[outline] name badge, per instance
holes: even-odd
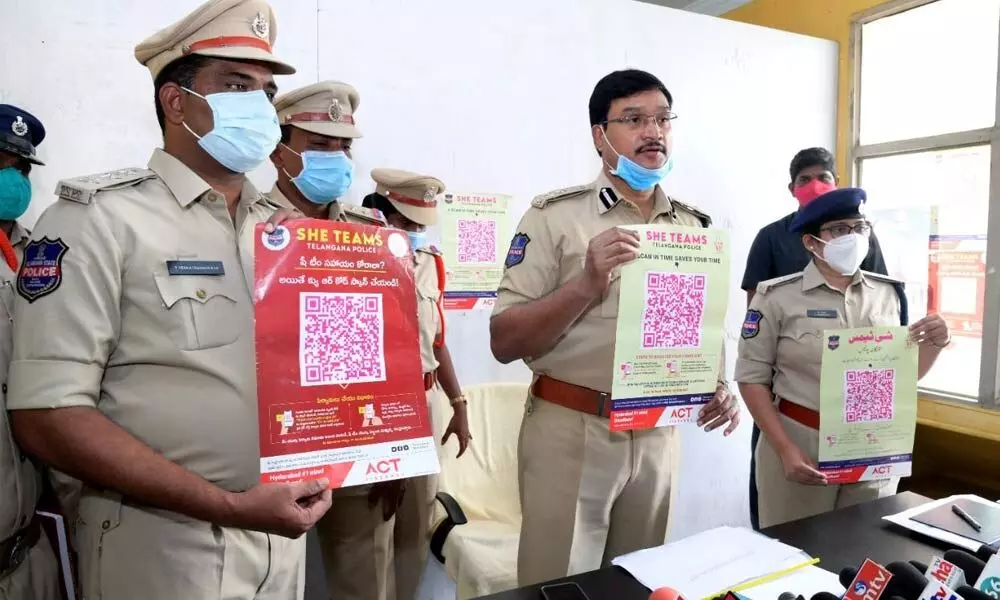
[[[170,260],[166,262],[168,273],[171,276],[197,275],[210,276],[221,276],[225,274],[224,266],[222,261],[181,260]]]
[[[819,318],[834,319],[838,318],[838,314],[837,310],[833,309],[807,309],[807,317],[814,318]]]

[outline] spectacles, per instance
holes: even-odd
[[[853,225],[839,224],[820,228],[819,232],[828,231],[833,238],[839,238],[854,233],[866,236],[870,234],[872,229],[872,223],[865,221]]]
[[[625,125],[629,130],[636,131],[644,129],[649,122],[653,121],[659,129],[664,129],[669,126],[669,122],[677,118],[675,113],[668,111],[654,115],[631,114],[607,120],[604,124],[617,123]]]

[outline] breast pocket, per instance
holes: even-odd
[[[244,313],[238,306],[239,296],[234,288],[243,282],[222,277],[194,276],[172,276],[157,273],[154,278],[163,303],[163,319],[166,330],[174,343],[182,350],[201,350],[232,344],[251,323],[243,319]]]

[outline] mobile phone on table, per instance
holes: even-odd
[[[565,582],[563,583],[551,584],[542,586],[540,590],[542,597],[546,600],[590,600],[589,596],[585,593],[579,585],[574,582]]]

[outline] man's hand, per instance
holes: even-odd
[[[283,208],[278,209],[275,213],[272,214],[265,224],[264,229],[266,233],[272,233],[278,225],[287,220],[305,218],[304,214],[293,208]]]
[[[728,423],[730,423],[723,433],[724,436],[728,436],[738,427],[740,420],[740,412],[738,402],[727,386],[720,382],[718,385],[713,399],[700,410],[697,425],[710,432]]]
[[[639,237],[636,232],[616,227],[612,227],[591,239],[586,252],[585,272],[588,288],[595,297],[602,296],[607,290],[610,284],[612,270],[616,267],[636,259],[639,253]]]
[[[463,402],[457,402],[453,407],[454,412],[442,439],[443,446],[453,434],[457,436],[459,447],[457,457],[461,457],[467,449],[472,439],[469,429],[467,414],[467,405]]]
[[[780,456],[786,480],[806,485],[827,485],[827,476],[818,470],[814,461],[797,446],[791,445],[788,449],[781,453]]]
[[[228,516],[221,519],[219,524],[277,534],[294,539],[299,537],[313,527],[331,506],[332,499],[328,480],[322,479],[291,484],[264,484],[258,485],[245,492],[232,494],[228,497],[230,508]]]
[[[369,508],[374,510],[381,501],[382,511],[384,521],[388,522],[395,514],[402,502],[406,487],[406,479],[392,480],[394,481],[381,482],[373,484],[368,497]]]
[[[940,315],[934,314],[926,317],[909,326],[909,330],[911,339],[918,344],[942,347],[946,346],[951,340],[950,332],[947,324]]]

